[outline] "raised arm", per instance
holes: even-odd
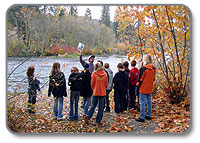
[[[83,67],[86,62],[82,59],[82,55],[80,51],[80,62],[82,65]]]

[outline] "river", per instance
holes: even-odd
[[[54,62],[58,62],[60,63],[62,68],[60,69],[64,72],[67,82],[70,72],[70,70],[72,66],[76,66],[79,70],[83,70],[83,68],[79,61],[79,58],[69,58],[49,57],[34,58],[36,57],[32,58],[31,58],[14,71],[7,81],[7,91],[10,92],[15,92],[13,91],[20,92],[26,92],[28,87],[27,82],[26,71],[28,67],[32,65],[35,66],[35,73],[36,77],[41,81],[40,85],[42,88],[42,90],[46,90],[48,86],[49,73]],[[115,55],[111,55],[113,56],[97,56],[94,63],[95,63],[99,60],[101,60],[105,63],[109,63],[110,67],[113,71],[115,74],[117,71],[117,64],[120,62],[125,61],[127,60],[127,56]],[[9,57],[7,59],[7,77],[15,67],[16,67],[27,58]],[[83,57],[84,60],[87,61],[87,57]],[[67,66],[62,66],[65,64]]]

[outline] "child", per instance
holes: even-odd
[[[96,120],[97,125],[99,125],[102,119],[103,115],[104,97],[105,99],[106,93],[106,89],[108,85],[108,78],[103,68],[101,63],[97,62],[95,65],[95,72],[92,73],[91,88],[92,86],[93,94],[93,98],[91,107],[88,113],[84,118],[86,123],[89,124],[89,119],[92,117],[98,102],[98,111],[97,115]]]
[[[112,90],[113,82],[113,72],[109,67],[109,63],[106,63],[104,64],[105,70],[107,73],[109,81],[108,82],[108,86],[106,90],[106,96],[105,101],[106,107],[105,111],[108,112],[110,112],[109,99],[109,94]]]
[[[51,93],[53,94],[54,98],[54,113],[55,119],[62,120],[64,119],[62,112],[63,108],[63,96],[67,97],[66,84],[66,82],[65,77],[63,72],[61,72],[60,68],[60,64],[55,62],[53,65],[50,73],[49,82],[48,97],[50,97]]]
[[[34,77],[34,73],[35,69],[34,66],[30,66],[29,68],[28,66],[27,73],[26,72],[28,79],[28,95],[29,93],[28,102],[28,111],[30,114],[34,114],[37,113],[34,111],[36,111],[35,107],[36,99],[37,90],[40,91],[40,86],[39,88],[40,81],[36,79],[35,75]]]
[[[130,85],[129,89],[130,103],[129,107],[132,108],[136,109],[135,102],[136,99],[135,92],[136,83],[138,79],[139,71],[135,66],[136,66],[136,62],[134,59],[132,62],[131,60],[131,65],[132,69],[130,71]]]
[[[84,66],[84,71],[81,72],[82,81],[81,84],[82,82],[81,86],[82,84],[81,92],[81,96],[83,96],[83,109],[85,116],[88,112],[88,109],[90,104],[91,98],[91,97],[93,93],[91,86],[91,73],[89,71],[89,64],[85,63]]]
[[[113,79],[114,87],[114,94],[115,108],[115,112],[118,113],[122,112],[126,110],[126,103],[125,99],[126,101],[125,95],[126,97],[127,90],[128,78],[124,70],[123,69],[123,64],[121,63],[119,63],[117,67],[118,68],[118,72],[115,75]]]
[[[151,99],[153,87],[153,84],[155,79],[155,75],[156,71],[152,64],[152,60],[150,55],[146,54],[148,55],[144,55],[143,60],[143,67],[141,67],[137,83],[136,84],[139,88],[139,95],[140,113],[140,117],[135,120],[139,122],[143,122],[146,120],[144,119],[151,120],[152,112],[152,103]],[[147,113],[145,117],[145,106],[147,103]]]
[[[123,61],[123,66],[125,73],[126,74],[128,79],[127,90],[125,104],[125,105],[127,109],[128,105],[130,97],[129,93],[130,81],[130,75],[129,64],[126,60],[124,63]]]
[[[80,75],[79,71],[77,67],[72,67],[71,69],[71,73],[68,80],[68,84],[70,87],[71,92],[70,93],[70,111],[69,120],[78,120],[79,116],[78,115],[78,105],[79,99],[81,88],[81,79],[82,81],[81,74]],[[74,109],[73,105],[75,104],[75,115],[74,113]]]

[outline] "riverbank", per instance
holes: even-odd
[[[31,58],[29,57],[34,58],[78,58],[80,56],[79,53],[69,53],[62,55],[58,54],[56,55],[42,56],[9,56],[6,58]],[[117,56],[127,56],[127,55],[123,53],[119,54],[114,53],[110,53],[108,54],[96,54],[94,55],[98,57],[102,57]],[[86,56],[85,57],[89,56],[89,54],[82,54],[82,56]]]

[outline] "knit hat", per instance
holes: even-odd
[[[90,66],[88,65],[90,64],[86,63],[84,65],[84,69],[87,70],[88,70]]]

